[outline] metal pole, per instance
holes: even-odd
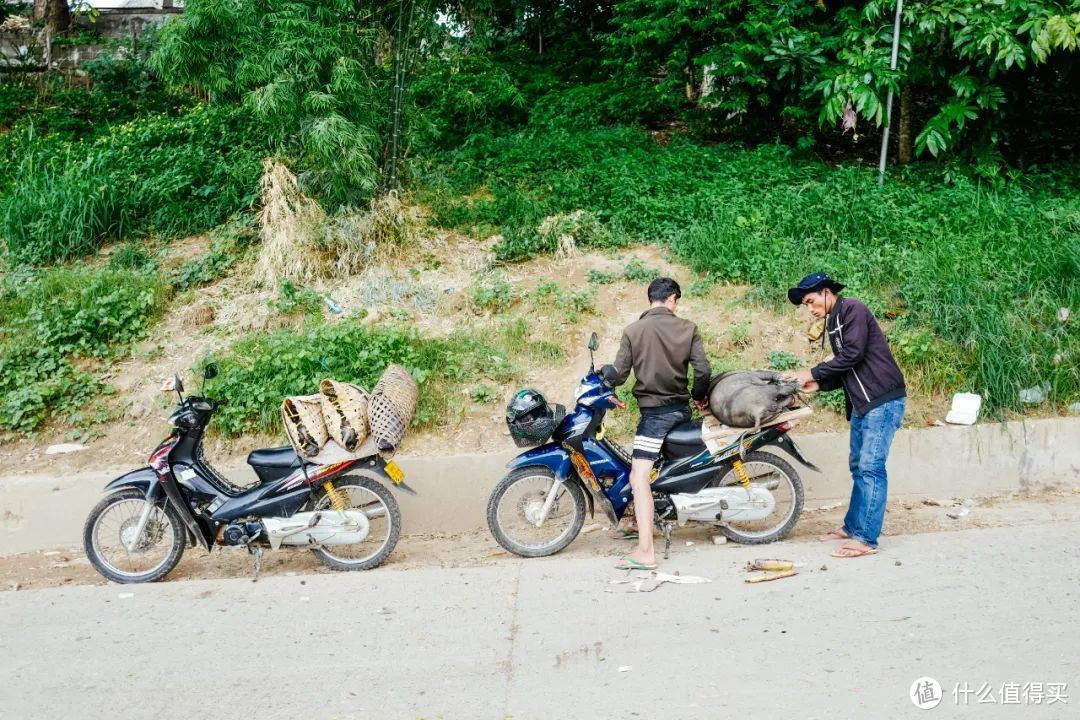
[[[884,179],[889,136],[891,123],[891,111],[893,100],[893,91],[891,85],[887,93],[886,112],[886,123],[883,132],[879,165],[879,186],[883,185]],[[897,66],[901,20],[903,4],[903,0],[897,0],[893,36],[890,69],[895,71]]]

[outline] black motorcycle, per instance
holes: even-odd
[[[174,431],[154,450],[147,467],[125,474],[106,484],[107,495],[91,511],[84,527],[84,547],[91,564],[105,577],[119,583],[153,582],[166,576],[178,563],[187,545],[199,545],[209,552],[215,545],[246,547],[255,557],[256,578],[263,548],[307,547],[328,567],[338,570],[365,570],[379,566],[392,552],[399,538],[401,523],[399,507],[384,482],[411,493],[397,464],[382,457],[371,443],[341,457],[303,459],[290,446],[252,451],[247,459],[258,480],[247,486],[235,485],[206,460],[202,446],[205,430],[220,402],[204,396],[184,396],[180,375],[175,375],[161,389],[178,393],[179,403],[168,420]],[[203,383],[219,374],[212,363],[205,368]]]

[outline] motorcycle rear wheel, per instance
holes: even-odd
[[[345,476],[335,480],[334,485],[338,493],[343,499],[347,509],[359,509],[368,514],[371,522],[371,532],[364,542],[351,545],[338,545],[313,548],[313,552],[323,564],[332,569],[342,571],[367,570],[380,566],[394,550],[399,539],[402,521],[399,506],[388,488],[370,477]],[[321,486],[314,499],[313,511],[332,511],[330,498]]]
[[[720,530],[728,539],[741,544],[765,544],[775,542],[785,537],[799,520],[804,500],[804,489],[797,471],[785,460],[769,452],[753,451],[746,454],[744,464],[753,484],[778,480],[778,486],[774,492],[779,506],[782,501],[788,506],[779,517],[756,521],[733,522],[721,526]],[[737,483],[734,470],[730,468],[713,486],[725,486]]]
[[[489,528],[498,543],[507,550],[522,557],[541,557],[556,554],[570,544],[578,535],[584,522],[586,506],[583,490],[574,479],[559,484],[561,488],[543,526],[537,529],[535,522],[549,491],[556,482],[555,474],[544,466],[519,468],[506,475],[493,489],[487,508],[487,520]]]

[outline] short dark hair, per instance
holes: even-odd
[[[666,277],[661,277],[652,281],[648,288],[648,297],[650,302],[665,302],[673,293],[677,299],[681,298],[681,289],[678,283],[674,279]]]

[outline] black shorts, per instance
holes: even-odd
[[[641,415],[634,439],[632,458],[637,459],[656,460],[658,456],[665,437],[674,427],[691,419],[691,412],[688,404],[676,404],[668,406],[640,408]]]

